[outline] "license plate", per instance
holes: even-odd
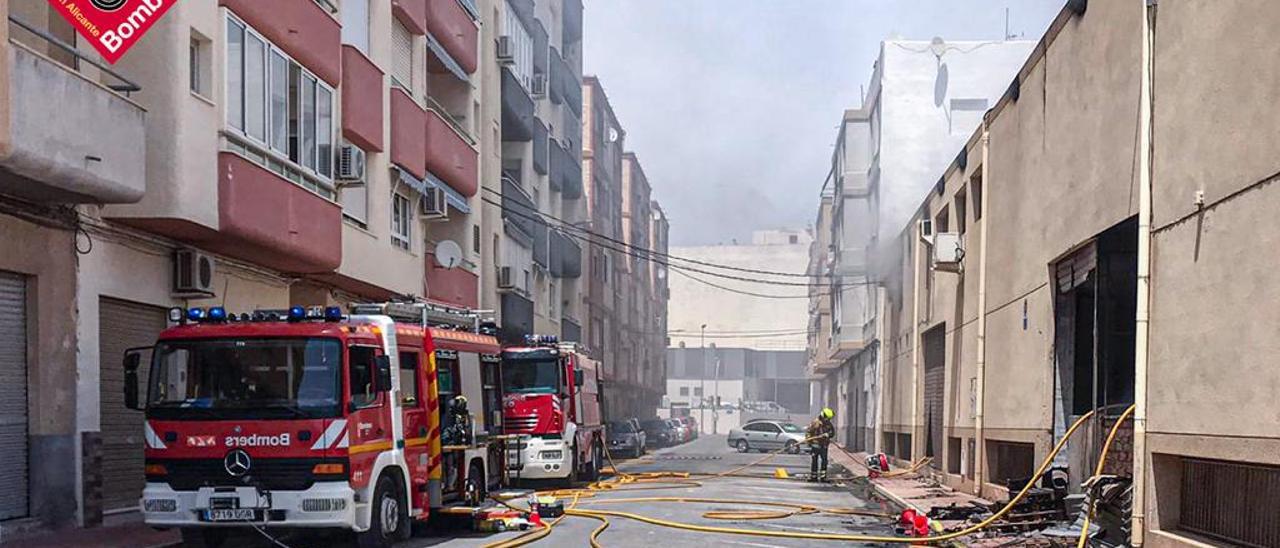
[[[205,511],[205,517],[206,521],[216,522],[227,521],[257,521],[256,513],[254,509],[211,509]]]

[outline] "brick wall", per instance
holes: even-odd
[[[1111,446],[1103,467],[1103,474],[1133,477],[1133,420],[1127,420],[1120,428]],[[1103,432],[1109,433],[1117,419],[1113,417],[1108,417],[1104,422]]]

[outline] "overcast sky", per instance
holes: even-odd
[[[1005,10],[1009,7],[1009,31],[1026,39],[1039,39],[1065,0],[585,0],[584,73],[598,75],[625,130],[627,148],[637,153],[653,186],[655,196],[671,218],[673,246],[749,241],[752,229],[809,226],[815,220],[818,194],[828,169],[836,130],[843,109],[858,106],[881,40],[893,36],[910,39],[999,40],[1005,33]]]

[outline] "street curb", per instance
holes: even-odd
[[[880,485],[872,481],[872,485],[876,493],[897,505],[903,510],[910,509],[918,513],[922,511],[919,507]]]

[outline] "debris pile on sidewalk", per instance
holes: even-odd
[[[1051,546],[1079,536],[1084,523],[1082,509],[1088,508],[1090,492],[1097,499],[1090,530],[1094,545],[1122,546],[1129,534],[1128,519],[1132,494],[1131,479],[1107,475],[1086,486],[1087,494],[1070,494],[1070,480],[1065,468],[1053,468],[1046,472],[1008,512],[982,530],[964,538],[965,546],[1043,545]],[[863,476],[856,482],[899,505],[903,510],[894,529],[902,536],[924,537],[964,530],[987,520],[1006,506],[1013,495],[1021,490],[1032,478],[1014,478],[1003,483],[1010,496],[1000,501],[989,501],[942,485],[926,471],[894,477],[878,477],[877,470],[862,465],[866,455],[860,454],[845,455],[833,454],[832,460],[852,469],[873,471],[870,477]]]

